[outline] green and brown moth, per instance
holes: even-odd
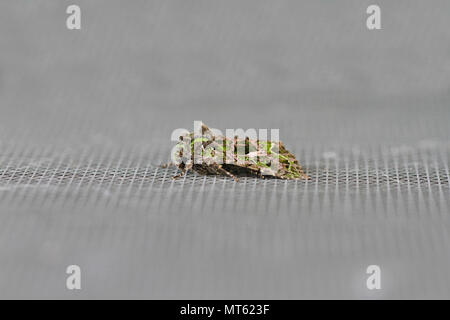
[[[289,152],[281,142],[237,137],[229,138],[217,133],[203,124],[201,126],[201,134],[192,132],[187,132],[180,136],[172,154],[172,164],[177,166],[181,173],[173,178],[176,179],[186,174],[189,170],[193,170],[201,174],[208,175],[221,175],[231,177],[237,181],[239,176],[251,176],[261,178],[298,179],[310,179],[302,169],[294,155]]]

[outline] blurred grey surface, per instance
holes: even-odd
[[[450,1],[376,1],[382,11],[382,30],[370,31],[365,27],[366,8],[373,1],[82,1],[44,1],[5,0],[0,3],[0,298],[235,298],[297,299],[302,298],[450,298],[450,177]],[[290,181],[242,179],[237,183],[230,179],[190,174],[181,180],[170,180],[176,170],[157,167],[168,160],[173,143],[169,139],[173,128],[192,129],[194,119],[216,128],[279,128],[281,139],[312,177],[309,181]],[[82,268],[82,291],[66,290],[66,266],[77,263]],[[82,9],[82,30],[66,30],[66,6],[76,3]],[[382,267],[382,290],[366,289],[366,267],[372,263]]]

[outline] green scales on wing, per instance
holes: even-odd
[[[202,136],[195,136],[193,132],[187,134],[180,137],[174,152],[174,156],[175,162],[181,171],[180,175],[173,177],[177,178],[181,176],[191,169],[201,174],[210,175],[223,175],[231,177],[236,180],[240,176],[252,176],[262,178],[270,177],[284,179],[308,179],[294,155],[287,151],[283,144],[271,141],[244,139],[236,137],[232,139],[227,138],[221,135],[216,135],[207,126],[202,125]]]

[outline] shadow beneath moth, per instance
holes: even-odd
[[[201,134],[191,132],[181,135],[172,153],[172,162],[162,167],[174,165],[182,172],[172,178],[177,179],[191,170],[204,175],[218,175],[231,177],[237,182],[239,177],[255,177],[264,179],[269,178],[293,180],[304,179],[309,179],[293,154],[288,151],[281,142],[246,138],[239,138],[237,135],[231,138],[215,133],[212,129],[201,123]]]

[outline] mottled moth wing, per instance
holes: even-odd
[[[271,141],[244,139],[236,137],[229,139],[221,135],[216,135],[207,126],[202,125],[202,137],[196,137],[192,132],[184,136],[181,136],[175,150],[177,161],[181,174],[173,178],[180,177],[188,171],[193,170],[201,174],[208,175],[223,175],[231,177],[236,180],[240,176],[250,176],[262,178],[297,179],[309,179],[302,169],[294,155],[287,150],[282,143],[275,143]]]

